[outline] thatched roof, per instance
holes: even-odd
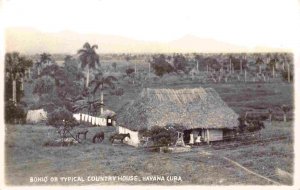
[[[220,97],[214,89],[210,88],[178,89],[180,90],[168,89],[147,89],[149,88],[143,90],[138,98],[134,101],[125,105],[120,111],[118,115],[118,123],[130,129],[137,130],[143,128],[150,128],[155,125],[160,126],[165,126],[169,124],[178,124],[184,126],[188,129],[203,128],[228,128],[230,129],[238,125],[237,117],[239,116],[231,109],[227,105]]]
[[[108,116],[112,117],[116,115],[116,113],[114,111],[107,109],[106,110],[105,109],[101,115],[101,117],[108,117]]]

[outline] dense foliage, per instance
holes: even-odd
[[[12,124],[15,123],[25,123],[26,115],[26,114],[22,105],[15,105],[13,101],[6,101],[5,104],[5,122],[8,123]]]
[[[166,56],[163,54],[159,54],[161,55],[157,55],[152,57],[151,66],[153,68],[154,72],[157,76],[163,76],[163,75],[174,71],[174,69],[170,63],[168,61],[167,63]]]
[[[50,125],[57,127],[58,126],[62,126],[66,124],[67,123],[71,125],[72,126],[79,125],[73,117],[73,113],[64,108],[58,108],[56,109],[48,115],[48,117],[47,124]]]

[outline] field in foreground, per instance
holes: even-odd
[[[5,143],[6,150],[5,172],[7,185],[45,185],[45,182],[30,183],[30,177],[42,177],[46,176],[51,177],[81,177],[85,182],[52,182],[48,181],[46,185],[55,185],[74,184],[78,185],[95,184],[162,184],[174,185],[176,184],[223,185],[250,184],[261,185],[272,185],[273,183],[252,174],[224,159],[224,157],[228,158],[244,166],[253,171],[279,183],[291,185],[292,181],[284,179],[278,172],[279,170],[292,174],[294,157],[293,146],[293,127],[292,123],[275,122],[271,125],[266,124],[266,128],[262,132],[261,136],[247,136],[244,144],[240,141],[219,143],[208,146],[206,145],[197,148],[193,148],[191,152],[174,154],[149,152],[143,149],[138,149],[120,144],[112,145],[108,140],[109,135],[114,132],[114,128],[110,128],[106,127],[101,129],[105,132],[106,137],[103,143],[99,144],[94,144],[90,141],[94,133],[100,130],[99,128],[90,128],[86,141],[81,144],[65,147],[49,147],[42,145],[52,139],[57,138],[55,128],[47,126],[29,125],[7,125]],[[138,176],[139,181],[135,182],[113,181],[107,182],[87,181],[87,176]],[[143,181],[143,176],[180,176],[183,181]]]

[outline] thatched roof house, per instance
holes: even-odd
[[[153,126],[165,126],[169,124],[178,124],[186,127],[186,129],[225,129],[223,128],[231,129],[238,125],[238,115],[223,101],[215,90],[211,88],[177,89],[179,90],[169,89],[150,89],[148,88],[143,90],[140,96],[134,101],[125,105],[120,111],[118,118],[118,123],[123,126],[132,130],[138,130],[142,128],[150,129]]]

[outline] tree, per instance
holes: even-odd
[[[127,63],[127,70],[129,66],[129,62],[131,58],[131,55],[129,54],[127,55],[125,55],[126,65]]]
[[[291,67],[290,62],[291,64],[291,58],[288,56],[286,56],[285,60],[287,63],[287,77],[289,84],[291,81],[291,77],[293,77],[291,73],[293,73],[291,71]]]
[[[186,57],[184,55],[180,54],[175,54],[173,57],[173,65],[174,69],[176,72],[181,71],[185,72],[183,73],[187,73],[192,69],[188,67],[188,61]]]
[[[117,68],[117,63],[115,62],[112,63],[112,68],[113,66],[115,73]]]
[[[272,122],[272,117],[273,111],[270,107],[268,110],[269,118],[269,122]]]
[[[35,81],[35,85],[33,91],[34,94],[38,94],[40,96],[43,94],[49,94],[55,90],[55,84],[54,79],[49,76],[43,76],[39,78]]]
[[[215,58],[211,57],[208,57],[204,59],[203,62],[206,66],[206,70],[208,74],[210,70],[210,68],[216,69],[220,69],[221,67],[221,66],[217,60]]]
[[[283,112],[283,121],[286,122],[287,120],[287,113],[291,110],[290,106],[286,105],[282,105],[281,108]]]
[[[194,60],[195,60],[197,65],[196,66],[197,72],[199,72],[199,64],[203,59],[203,57],[202,56],[198,54],[194,54]]]
[[[49,62],[50,60],[51,62],[51,54],[46,53],[42,53],[41,55],[40,53],[40,60],[36,63],[37,65],[37,73],[39,77],[40,75],[40,70],[42,66],[43,65]]]
[[[40,61],[43,63],[49,63],[47,62],[51,61],[51,54],[46,53],[42,53],[40,56]]]
[[[14,52],[12,53],[7,53],[5,56],[5,66],[6,74],[7,78],[5,79],[9,82],[12,82],[12,86],[11,84],[12,90],[12,100],[16,105],[17,101],[17,81],[21,80],[21,90],[23,90],[23,78],[25,75],[25,70],[31,66],[32,64],[32,60],[25,58],[27,57],[21,56],[18,52]]]
[[[278,56],[275,56],[271,58],[268,65],[269,66],[269,70],[273,71],[272,72],[272,77],[275,78],[275,69],[276,63],[280,60],[276,57]]]
[[[263,62],[262,58],[258,57],[255,62],[256,64],[257,66],[258,64],[259,70],[259,74],[261,74],[261,65],[265,63]]]
[[[103,112],[103,105],[104,107],[103,98],[103,91],[108,88],[113,89],[115,88],[114,81],[118,81],[117,80],[115,77],[111,76],[104,76],[101,72],[96,75],[94,80],[91,81],[91,84],[95,84],[92,94],[95,95],[98,89],[100,89],[101,93],[100,98],[100,116]]]
[[[4,111],[5,119],[5,123],[9,123],[12,124],[17,122],[18,120],[19,122],[20,123],[24,123],[26,118],[26,114],[21,104],[17,105],[12,101],[10,100],[5,103],[5,113]]]
[[[164,54],[160,54],[158,55],[154,55],[152,56],[152,60],[150,62],[151,66],[153,69],[155,74],[160,77],[167,73],[173,72],[174,70],[174,69],[171,64],[166,61],[166,58]]]
[[[115,90],[110,92],[111,95],[115,95],[119,97],[120,100],[121,96],[125,93],[124,92],[123,88],[118,88]]]
[[[64,59],[65,64],[66,63],[72,61],[72,56],[68,55],[66,55]]]
[[[78,50],[79,58],[81,62],[81,67],[83,68],[87,67],[86,82],[86,87],[90,86],[89,85],[90,68],[95,68],[96,64],[100,65],[99,59],[99,55],[96,53],[95,49],[98,49],[98,45],[94,45],[92,46],[87,42],[83,45],[83,49]]]

